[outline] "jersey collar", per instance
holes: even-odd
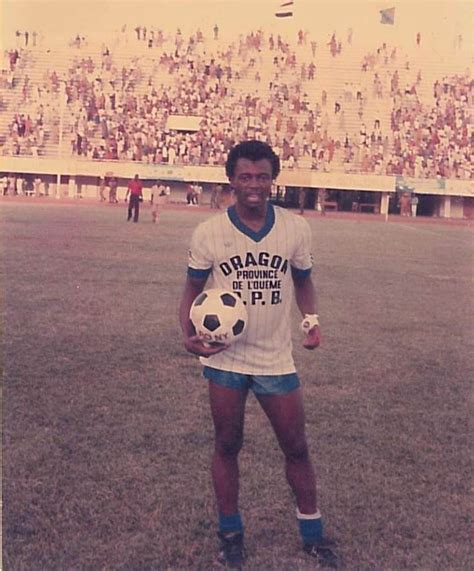
[[[275,213],[273,205],[268,201],[267,206],[266,219],[264,224],[261,229],[257,232],[254,231],[243,223],[238,216],[235,205],[230,206],[227,211],[231,223],[241,232],[256,242],[260,242],[265,237],[269,234],[275,222]]]

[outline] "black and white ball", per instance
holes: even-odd
[[[213,288],[204,291],[195,298],[190,310],[190,318],[196,330],[196,334],[200,336],[204,342],[209,344],[220,343],[228,345],[233,343],[239,339],[243,334],[247,324],[247,311],[242,301],[238,295],[231,291],[218,288]]]

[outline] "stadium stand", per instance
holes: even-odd
[[[189,35],[149,28],[147,36],[140,25],[128,36],[120,35],[108,44],[90,44],[79,36],[64,48],[42,45],[6,49],[3,59],[0,88],[0,151],[3,156],[74,157],[78,160],[121,161],[170,165],[224,165],[228,149],[238,140],[256,138],[269,141],[279,153],[285,169],[308,169],[323,173],[365,173],[380,175],[469,180],[473,178],[471,159],[474,141],[469,111],[473,101],[473,81],[462,57],[449,62],[432,59],[427,63],[427,52],[405,53],[399,46],[379,45],[370,50],[331,38],[328,45],[302,31],[293,39],[258,31],[232,38],[205,36],[199,29]],[[197,127],[173,129],[168,124],[176,115],[197,117]]]

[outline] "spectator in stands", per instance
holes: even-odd
[[[15,71],[16,65],[20,57],[19,53],[17,49],[13,49],[8,52],[9,57],[10,69],[11,72]]]

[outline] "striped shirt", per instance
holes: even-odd
[[[244,225],[238,217],[234,206],[229,207],[226,212],[212,217],[199,225],[193,233],[189,252],[188,273],[190,277],[211,278],[211,287],[225,288],[237,293],[245,303],[248,313],[248,324],[244,336],[224,351],[207,358],[201,358],[202,363],[214,368],[247,374],[271,375],[293,373],[295,368],[292,352],[290,314],[293,295],[292,274],[305,276],[310,274],[312,265],[310,228],[306,220],[269,203],[265,223],[261,230],[256,232]]]

